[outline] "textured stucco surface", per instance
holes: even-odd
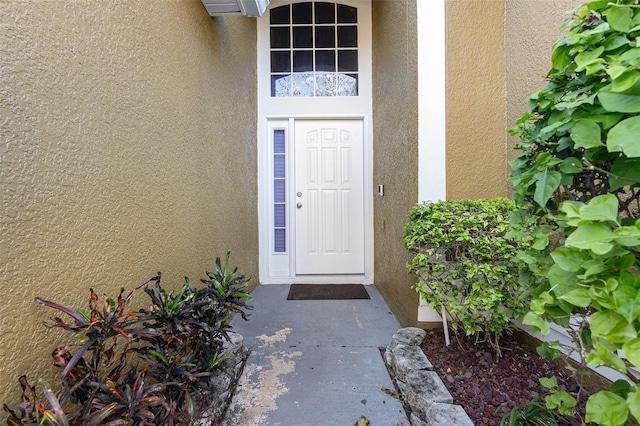
[[[526,102],[530,95],[543,88],[546,83],[545,77],[551,67],[551,58],[552,46],[561,34],[560,27],[563,21],[571,16],[570,11],[585,2],[582,0],[507,0],[505,4],[505,51],[506,85],[506,129],[513,127],[518,119],[528,110]],[[508,158],[512,159],[515,154],[512,149],[514,145],[518,141],[517,136],[508,136]]]
[[[373,77],[374,83],[373,98],[374,134],[374,185],[384,184],[385,192],[383,197],[375,196],[374,205],[375,258],[374,265],[374,280],[377,287],[400,322],[405,326],[415,324],[419,296],[410,288],[414,280],[406,271],[405,264],[410,259],[404,247],[403,229],[407,221],[409,209],[417,202],[418,194],[417,176],[418,170],[417,63],[416,14],[416,0],[392,1],[381,0],[372,2],[373,34]]]
[[[0,197],[0,290],[3,298],[0,308],[0,401],[14,405],[18,392],[17,376],[27,372],[35,384],[40,376],[51,378],[50,353],[56,343],[73,341],[72,337],[55,330],[46,332],[41,322],[54,312],[32,304],[35,295],[77,308],[85,308],[90,286],[100,293],[115,295],[121,286],[130,289],[162,270],[164,286],[177,289],[188,275],[195,282],[214,266],[214,257],[232,249],[232,262],[257,281],[257,243],[255,121],[255,20],[241,17],[210,18],[199,0],[3,0],[0,4]],[[145,294],[133,299],[146,304]]]
[[[542,0],[533,2],[526,0],[446,0],[447,132],[446,173],[448,199],[485,198],[509,195],[508,174],[508,161],[514,141],[506,134],[526,108],[525,100],[532,93],[541,88],[550,64],[551,45],[560,34],[559,25],[568,16],[565,12],[580,4],[580,0]],[[417,200],[417,80],[415,18],[415,1],[381,1],[373,1],[374,155],[374,185],[385,184],[385,197],[376,197],[374,205],[375,247],[375,283],[402,324],[406,326],[415,324],[417,297],[410,287],[414,280],[407,274],[404,266],[407,259],[402,240],[402,230],[406,223],[408,211]]]
[[[447,22],[446,39],[447,57],[446,61],[447,109],[447,140],[446,159],[447,199],[467,199],[489,198],[507,195],[506,172],[506,137],[504,125],[505,104],[504,39],[504,4],[510,0],[448,0],[446,4]]]

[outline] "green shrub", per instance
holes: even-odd
[[[511,200],[499,198],[490,200],[445,201],[418,204],[410,212],[409,222],[404,231],[405,245],[414,258],[407,264],[409,271],[416,274],[420,280],[414,287],[433,308],[440,310],[443,306],[453,319],[452,328],[462,327],[467,335],[483,332],[500,334],[504,328],[509,327],[512,319],[517,318],[524,312],[524,289],[518,283],[518,268],[511,258],[518,252],[515,242],[506,236],[509,226],[509,214],[516,206]]]
[[[511,180],[517,202],[523,207],[513,222],[520,239],[531,243],[531,249],[518,255],[529,274],[536,295],[523,322],[545,333],[549,331],[549,321],[564,326],[573,337],[584,363],[609,366],[627,374],[629,366],[640,367],[640,225],[637,219],[640,208],[640,29],[640,7],[635,0],[590,1],[578,8],[564,26],[565,32],[554,45],[548,85],[529,99],[530,111],[521,118],[511,133],[521,136],[517,149],[522,152],[511,164]],[[588,399],[586,420],[603,425],[622,425],[630,414],[640,420],[640,385],[616,384],[611,390],[596,393]]]

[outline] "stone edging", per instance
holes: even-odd
[[[207,426],[218,425],[224,417],[225,412],[229,405],[238,381],[243,371],[249,352],[245,346],[243,336],[234,332],[227,332],[230,340],[223,340],[223,352],[228,354],[221,364],[215,375],[211,379],[210,388],[214,390],[208,397],[208,408],[200,417],[192,423],[192,426]]]
[[[473,422],[461,406],[453,404],[452,397],[439,377],[433,370],[433,366],[422,351],[420,346],[426,334],[423,329],[412,327],[399,329],[393,336],[385,351],[384,358],[399,391],[406,404],[411,408],[410,422],[412,426],[450,425],[463,426],[473,426]]]

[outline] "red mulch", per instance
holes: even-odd
[[[556,376],[561,389],[574,393],[578,393],[579,387],[574,378],[567,375],[552,361],[541,358],[534,350],[519,342],[513,337],[506,335],[500,338],[501,359],[496,362],[496,350],[488,343],[475,344],[475,338],[459,335],[459,340],[451,333],[451,346],[445,346],[442,330],[428,330],[421,348],[452,395],[454,403],[462,406],[476,425],[491,426],[499,426],[501,418],[515,406],[529,402],[536,394],[545,395],[548,391],[538,382],[538,378]],[[584,405],[587,396],[583,390],[579,402],[579,415],[584,419]],[[559,424],[572,425],[571,421]]]

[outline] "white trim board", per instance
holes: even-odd
[[[446,52],[446,23],[445,0],[417,1],[418,76],[418,202],[429,201],[446,200]],[[418,322],[441,322],[441,315],[421,299],[418,309]]]
[[[446,199],[446,63],[445,0],[417,1],[418,74],[418,197],[418,201],[437,201]]]

